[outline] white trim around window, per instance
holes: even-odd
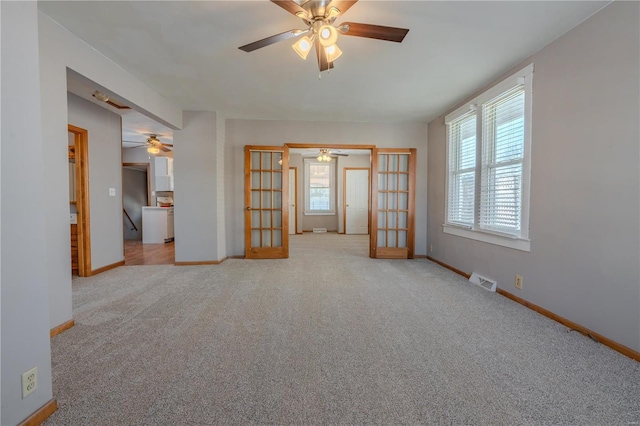
[[[328,162],[319,162],[314,159],[304,159],[304,201],[305,199],[304,212],[305,215],[336,215],[335,205],[336,193],[336,181],[335,160]],[[312,178],[314,173],[321,172],[315,181]],[[312,196],[312,191],[317,192],[316,196]]]
[[[529,212],[531,156],[532,81],[534,68],[531,64],[478,96],[446,116],[447,136],[445,223],[442,230],[449,234],[524,251],[530,251],[529,226]],[[470,117],[475,117],[475,134],[469,132]],[[475,156],[475,161],[469,160],[470,156]],[[472,149],[475,140],[475,153]]]

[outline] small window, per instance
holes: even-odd
[[[529,187],[531,140],[531,105],[533,64],[480,95],[468,104],[449,114],[445,119],[447,126],[447,199],[444,232],[526,251],[530,251],[529,234]]]
[[[305,160],[305,214],[310,215],[324,215],[335,214],[335,166],[334,161],[328,162],[319,162],[312,160]]]

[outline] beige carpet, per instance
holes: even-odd
[[[426,260],[369,260],[366,237],[329,234],[293,236],[290,260],[229,260],[218,266],[125,266],[90,278],[73,280],[75,327],[52,339],[54,392],[60,408],[45,424],[49,425],[370,424],[437,424],[512,425],[531,424],[628,425],[640,421],[640,364],[496,294],[471,285],[461,277]]]

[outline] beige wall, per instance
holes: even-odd
[[[445,202],[445,157],[446,131],[443,115],[429,123],[428,227],[429,243],[433,248],[431,256],[466,272],[478,272],[498,281],[498,286],[542,307],[591,329],[635,350],[640,350],[640,274],[638,268],[640,253],[639,201],[640,187],[639,163],[640,69],[639,19],[640,4],[636,2],[614,2],[603,10],[504,74],[496,82],[530,63],[534,63],[533,90],[531,195],[530,224],[531,252],[527,253],[443,233]],[[523,290],[516,290],[513,285],[515,274],[524,275]]]

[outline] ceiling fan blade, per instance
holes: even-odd
[[[171,152],[171,150],[167,148],[163,145],[159,145],[158,147],[161,151],[166,152]]]
[[[163,143],[164,146],[173,147],[173,144],[171,144]]]
[[[306,16],[307,12],[297,3],[293,0],[271,0],[271,2],[279,6],[287,11],[293,15],[297,16],[296,13],[301,12]]]
[[[357,2],[359,0],[333,0],[328,7],[328,8],[335,7],[340,11],[341,16]]]
[[[320,72],[334,68],[333,62],[328,62],[322,46],[318,38],[316,38],[315,43],[315,48],[317,56],[318,63],[318,67]]]
[[[348,22],[341,24],[338,28],[341,33],[348,36],[356,36],[376,39],[396,42],[401,43],[409,30],[400,28]]]
[[[281,41],[293,38],[308,32],[304,30],[297,30],[295,29],[275,35],[266,38],[240,47],[238,48],[246,52],[251,52],[258,49],[274,44]]]

